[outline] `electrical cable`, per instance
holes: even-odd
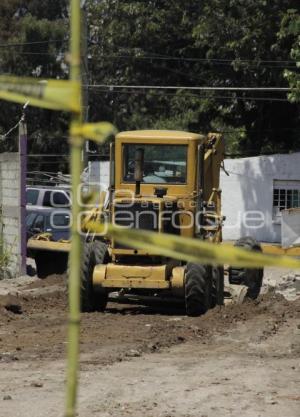
[[[83,87],[90,88],[105,88],[112,89],[116,88],[121,89],[132,89],[134,90],[139,89],[143,89],[150,90],[148,89],[157,90],[181,90],[204,91],[267,91],[274,92],[278,91],[287,92],[291,91],[291,87],[227,87],[223,87],[217,86],[219,87],[209,86],[173,86],[151,85],[131,85],[97,84],[88,84]]]
[[[207,96],[192,94],[186,94],[181,98],[190,97],[202,99],[215,99],[234,100],[251,101],[251,100],[255,101],[286,102],[290,101],[286,98],[281,98],[259,97],[251,97],[229,96]],[[93,94],[101,96],[104,95],[100,93],[118,94],[122,94],[133,95],[137,94],[140,95],[145,95],[149,93],[142,91],[120,91],[107,89],[100,91],[91,91]],[[172,96],[174,97],[178,94],[174,93],[161,93],[159,94],[151,92],[151,96]]]
[[[64,43],[69,41],[65,40],[46,40],[44,41],[34,41],[30,42],[14,43],[8,43],[4,44],[2,43],[0,44],[0,48],[3,48],[8,47],[6,48],[13,47],[20,47],[29,45],[42,44],[53,43],[60,42]]]
[[[192,62],[195,63],[199,62],[223,66],[231,66],[234,64],[243,64],[247,63],[249,65],[257,67],[257,66],[267,68],[276,68],[280,69],[291,68],[296,68],[296,61],[277,61],[275,60],[271,61],[251,60],[227,59],[229,60],[202,58],[190,58],[168,57],[170,58],[151,56],[141,56],[119,55],[106,55],[104,56],[97,56],[97,59],[105,60],[112,59],[118,59],[141,60],[146,60],[153,61],[157,60],[162,61]],[[280,65],[267,65],[270,64],[278,64]]]
[[[8,135],[14,131],[16,129],[17,129],[20,124],[20,123],[22,119],[20,119],[17,123],[4,134],[1,134],[0,136],[0,140],[4,140],[8,138]]]

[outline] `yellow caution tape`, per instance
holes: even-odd
[[[80,112],[80,83],[66,80],[41,80],[30,78],[22,78],[10,76],[0,76],[0,99],[16,102],[24,104],[28,101],[30,105],[55,110],[63,110],[67,111]]]
[[[104,142],[108,137],[117,133],[116,129],[111,123],[105,122],[101,122],[97,123],[87,123],[80,125],[72,125],[70,130],[71,136],[81,136],[87,139],[93,140],[98,143]]]
[[[106,233],[122,244],[135,248],[145,250],[152,254],[160,255],[180,260],[197,263],[215,265],[222,265],[226,264],[237,267],[254,268],[269,266],[292,268],[300,268],[300,260],[287,256],[274,256],[242,249],[228,244],[216,244],[196,239],[182,237],[174,235],[130,229],[126,229],[109,224],[98,224],[94,222],[90,222],[86,225],[86,229],[96,233]]]

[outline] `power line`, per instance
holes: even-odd
[[[34,157],[38,158],[45,157],[62,157],[67,158],[71,155],[65,154],[28,154],[28,157],[34,158]]]
[[[116,54],[106,55],[102,56],[102,58],[108,57],[113,58],[121,58],[144,59],[152,59],[156,60],[185,61],[190,62],[188,61],[201,62],[228,62],[249,63],[253,62],[258,63],[295,63],[295,60],[280,60],[282,59],[274,60],[267,60],[258,58],[254,59],[241,59],[236,57],[234,58],[205,58],[183,57],[179,57],[161,54],[155,54],[147,53],[147,51],[142,51],[146,54],[137,56],[135,55]],[[97,47],[100,45],[92,45]],[[134,48],[128,48],[134,50]]]
[[[47,52],[18,52],[17,55],[30,55],[43,56],[47,55],[45,56],[56,56],[60,54],[64,54],[66,52],[51,52],[53,53]]]
[[[174,61],[191,62],[226,63],[230,63],[230,66],[233,62],[240,63],[251,63],[260,64],[264,63],[271,64],[292,64],[296,65],[296,62],[293,60],[284,60],[280,59],[274,60],[268,60],[256,58],[257,59],[241,59],[236,57],[234,58],[205,58],[183,57],[179,57],[167,55],[157,54],[147,54],[138,56],[128,55],[111,54],[109,55],[99,56],[99,59],[115,59],[113,58],[144,60],[153,60]],[[0,48],[20,47],[24,46],[54,43],[66,43],[70,41],[63,39],[49,39],[51,40],[37,41],[26,42],[12,43],[0,43]],[[99,45],[92,44],[93,47],[98,47]]]
[[[20,51],[22,52],[17,52],[17,55],[40,56],[54,56],[67,53],[67,51],[51,52],[28,52]],[[258,65],[262,68],[270,69],[274,70],[279,69],[277,70],[290,69],[296,69],[297,67],[295,62],[294,65]],[[104,56],[100,57],[96,58],[100,60],[105,60],[117,58],[126,59],[131,59],[132,57],[126,56],[122,57],[120,56],[116,57],[108,56]],[[206,63],[215,64],[213,65],[232,67],[232,63],[218,62],[210,62],[208,59]],[[252,64],[248,70],[253,72],[255,69],[257,65],[253,64]],[[177,71],[179,70],[173,70],[173,72],[176,73],[183,75],[187,75],[186,73]],[[160,69],[164,70],[168,70],[168,68],[164,67],[160,67]],[[136,57],[137,58],[133,57],[134,59],[141,59],[143,58]],[[152,58],[148,59],[152,60]]]
[[[8,47],[6,48],[13,47],[20,47],[29,45],[42,44],[54,43],[59,42],[64,43],[69,41],[65,40],[46,40],[44,41],[35,41],[31,42],[13,43],[4,43],[6,44],[1,43],[0,46],[2,48]]]
[[[61,162],[63,161],[39,161],[37,162],[28,162],[28,165],[34,165],[32,166],[39,165],[65,165],[69,164],[69,161]]]
[[[288,87],[224,87],[202,86],[162,86],[158,85],[154,86],[148,85],[118,85],[96,84],[84,85],[84,87],[91,88],[105,88],[112,89],[116,88],[121,89],[132,89],[137,90],[135,89],[160,90],[181,90],[204,91],[266,91],[273,92],[277,91],[288,92],[292,89]]]
[[[210,64],[225,66],[231,66],[235,63],[247,63],[253,66],[259,66],[267,68],[279,68],[277,69],[286,68],[296,68],[296,62],[291,60],[285,61],[277,61],[249,60],[229,59],[225,60],[221,59],[197,58],[189,58],[171,57],[149,56],[141,56],[119,55],[105,55],[97,57],[102,60],[113,59],[120,59],[143,60],[148,60],[152,61],[155,60],[166,61],[189,62],[200,62]],[[281,65],[264,65],[267,64],[277,64],[277,63]]]
[[[100,56],[101,59],[106,58],[120,58],[141,59],[170,60],[174,61],[211,62],[230,62],[247,63],[251,62],[260,63],[290,63],[295,64],[295,60],[266,60],[257,58],[255,59],[251,59],[229,58],[205,58],[183,57],[179,57],[167,55],[157,54],[147,54],[147,50],[145,55],[136,56],[126,55],[121,55],[115,54]],[[15,47],[20,47],[29,45],[33,45],[55,43],[66,43],[70,41],[63,39],[48,39],[50,40],[38,41],[25,42],[13,43],[0,43],[0,47],[4,48]],[[92,44],[93,47],[98,47],[99,45]],[[128,48],[134,50],[136,48]]]
[[[20,123],[22,119],[20,120],[11,128],[4,134],[0,135],[0,140],[4,140],[8,138],[10,134],[11,133],[16,129],[17,129],[20,124]]]
[[[227,96],[211,96],[196,94],[186,94],[181,98],[191,97],[201,99],[231,100],[246,101],[257,101],[278,102],[286,102],[290,101],[286,98],[255,97]],[[136,95],[136,94],[140,95],[144,95],[148,94],[144,91],[113,91],[109,89],[99,91],[91,91],[95,95],[101,96],[104,95],[100,93],[119,94]],[[162,97],[167,96],[175,97],[177,93],[164,93],[151,93],[152,96],[158,96]]]
[[[292,127],[288,128],[281,128],[263,129],[238,129],[224,130],[220,130],[216,129],[217,131],[217,133],[237,133],[239,132],[248,134],[249,133],[259,133],[263,132],[286,131],[300,131],[300,127]]]
[[[239,62],[247,63],[251,62],[272,63],[295,63],[295,61],[291,60],[271,60],[249,59],[229,58],[223,59],[225,58],[186,58],[176,57],[165,55],[158,56],[154,55],[152,58],[156,59],[167,60],[184,60],[188,61],[205,62],[205,61],[210,62]]]

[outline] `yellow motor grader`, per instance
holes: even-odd
[[[224,143],[221,134],[211,133],[204,135],[179,131],[145,130],[122,132],[116,136],[115,143],[111,145],[110,182],[108,204],[102,215],[106,216],[106,220],[122,227],[154,231],[205,240],[220,244],[222,240],[221,190],[218,183],[224,155]],[[205,313],[208,309],[224,303],[224,268],[183,262],[155,254],[149,251],[123,246],[113,239],[88,233],[85,238],[81,270],[81,303],[82,311],[102,311],[106,308],[109,293],[117,293],[122,299],[126,296],[128,300],[138,299],[140,303],[147,303],[151,299],[167,300],[171,299],[184,303],[187,315],[196,316]],[[263,275],[263,269],[228,269],[229,283],[244,286],[249,297],[256,298],[260,291]],[[236,245],[261,252],[260,246],[253,238],[248,237],[237,240]]]

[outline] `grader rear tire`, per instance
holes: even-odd
[[[224,267],[220,267],[215,266],[211,267],[212,279],[212,290],[211,303],[211,307],[213,308],[217,305],[223,305],[224,303]]]
[[[247,268],[240,268],[231,267],[229,270],[229,283],[239,285],[244,285],[248,287],[246,296],[252,299],[256,299],[259,295],[261,289],[263,278],[263,268],[255,268],[251,269]],[[235,242],[234,246],[244,248],[253,251],[262,252],[261,245],[254,238],[250,237],[243,237]]]
[[[192,263],[188,263],[186,267],[185,278],[185,300],[186,312],[188,316],[199,316],[206,313],[206,311],[210,308],[211,304],[211,278],[209,275],[209,270],[206,266]]]
[[[102,242],[98,241],[86,243],[84,245],[81,266],[81,311],[85,312],[104,311],[106,307],[108,299],[108,292],[104,289],[94,289],[92,280],[93,272],[96,265],[101,264],[107,263],[108,258],[108,254],[106,245]]]

